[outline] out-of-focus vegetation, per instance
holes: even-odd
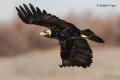
[[[58,41],[56,40],[46,38],[39,35],[39,32],[44,30],[45,29],[44,27],[40,27],[35,25],[28,25],[23,23],[20,19],[16,18],[16,19],[12,21],[9,23],[0,23],[0,54],[3,55],[15,55],[20,52],[23,52],[36,49],[44,49],[58,46]],[[89,28],[93,30],[96,34],[100,36],[104,39],[106,43],[105,46],[119,46],[120,44],[120,15],[112,16],[108,18],[94,17],[90,16],[92,15],[87,14],[83,16],[77,16],[73,14],[71,14],[66,16],[65,15],[64,19],[74,24],[80,29],[85,29]],[[93,46],[97,46],[96,44],[92,43]]]

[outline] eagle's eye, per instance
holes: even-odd
[[[39,33],[41,34],[39,35],[47,37],[51,37],[51,30],[46,30]]]

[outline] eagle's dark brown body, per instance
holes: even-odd
[[[24,23],[28,24],[32,24],[48,27],[50,29],[51,33],[50,39],[51,38],[58,39],[60,44],[61,50],[62,65],[60,65],[60,67],[71,66],[76,66],[80,67],[80,66],[85,68],[90,66],[90,65],[92,62],[92,51],[87,41],[86,40],[86,38],[94,41],[101,43],[104,43],[104,41],[99,37],[95,35],[92,31],[88,29],[84,30],[80,30],[72,24],[63,20],[62,20],[55,16],[47,13],[45,10],[41,11],[37,6],[36,8],[31,4],[29,4],[30,8],[25,4],[24,3],[22,8],[22,6],[16,7],[16,9],[18,13],[18,15]],[[85,38],[83,36],[87,37]]]

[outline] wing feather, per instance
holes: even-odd
[[[61,48],[61,55],[62,61],[62,65],[60,65],[60,67],[65,66],[63,67],[68,66],[76,66],[80,67],[80,66],[85,68],[90,66],[92,62],[92,56],[93,58],[92,53],[92,51],[88,43],[85,39],[79,38],[72,40],[68,39],[70,40],[64,40],[63,44],[61,40],[60,42]]]
[[[33,24],[38,25],[45,26],[49,28],[51,28],[53,26],[70,27],[72,26],[73,28],[74,25],[61,19],[60,19],[54,15],[47,13],[46,10],[41,11],[38,7],[35,7],[31,4],[30,3],[28,7],[26,4],[23,4],[23,6],[16,7],[17,13],[18,11],[19,16],[22,20],[24,22],[28,24]]]
[[[81,66],[85,68],[90,66],[92,62],[92,56],[93,58],[92,53],[92,51],[88,43],[85,39],[79,38],[75,40],[74,41],[73,45],[74,49],[73,47],[71,53],[75,53],[73,54],[75,55],[71,56],[71,60],[74,64],[75,61],[76,64],[74,65],[79,66]],[[80,63],[80,64],[79,65],[79,63]]]

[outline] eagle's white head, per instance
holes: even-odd
[[[51,30],[46,30],[39,33],[41,34],[39,35],[47,37],[51,37]]]

